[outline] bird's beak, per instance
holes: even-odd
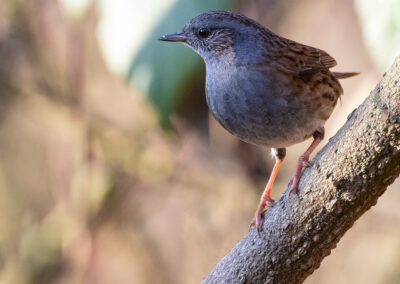
[[[178,42],[185,42],[187,41],[187,37],[182,33],[184,32],[180,32],[180,33],[171,34],[169,35],[165,35],[159,38],[157,39],[161,41]]]

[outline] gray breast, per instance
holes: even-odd
[[[276,73],[261,72],[256,70],[249,71],[244,68],[225,70],[213,70],[207,67],[206,92],[207,102],[211,111],[218,122],[227,130],[240,139],[249,143],[271,147],[286,147],[301,142],[310,137],[317,127],[323,125],[323,121],[317,121],[307,117],[307,109],[301,100],[289,95],[292,91],[288,84]]]

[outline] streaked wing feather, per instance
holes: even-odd
[[[276,57],[280,57],[279,60],[271,60],[272,64],[282,71],[294,74],[309,76],[318,72],[323,69],[328,69],[333,67],[337,65],[337,61],[326,52],[320,49],[305,45],[286,39],[280,38],[281,42],[279,49],[272,50],[272,56]]]

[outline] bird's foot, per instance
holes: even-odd
[[[288,186],[292,189],[290,191],[291,195],[293,192],[293,194],[297,193],[297,190],[300,176],[296,177],[298,176],[293,176],[289,182]]]
[[[261,202],[260,203],[257,210],[256,211],[253,219],[250,224],[249,229],[249,230],[254,226],[257,228],[258,234],[262,231],[263,220],[261,215],[264,210],[265,206],[272,207],[274,203],[274,200],[268,196],[266,200]]]
[[[302,173],[302,169],[305,168],[311,167],[312,165],[313,164],[309,161],[309,157],[304,155],[303,154],[300,158],[296,168],[296,171],[294,175],[289,182],[288,186],[291,187],[291,193],[296,193],[298,188],[299,181]]]

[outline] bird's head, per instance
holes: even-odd
[[[201,56],[206,63],[214,59],[219,59],[227,56],[236,57],[238,49],[234,47],[238,45],[244,46],[238,50],[247,53],[246,45],[250,46],[255,34],[257,34],[257,28],[265,29],[254,21],[242,15],[227,11],[210,11],[198,15],[186,23],[181,32],[160,37],[159,40],[163,41],[178,42],[182,42],[189,46]]]

